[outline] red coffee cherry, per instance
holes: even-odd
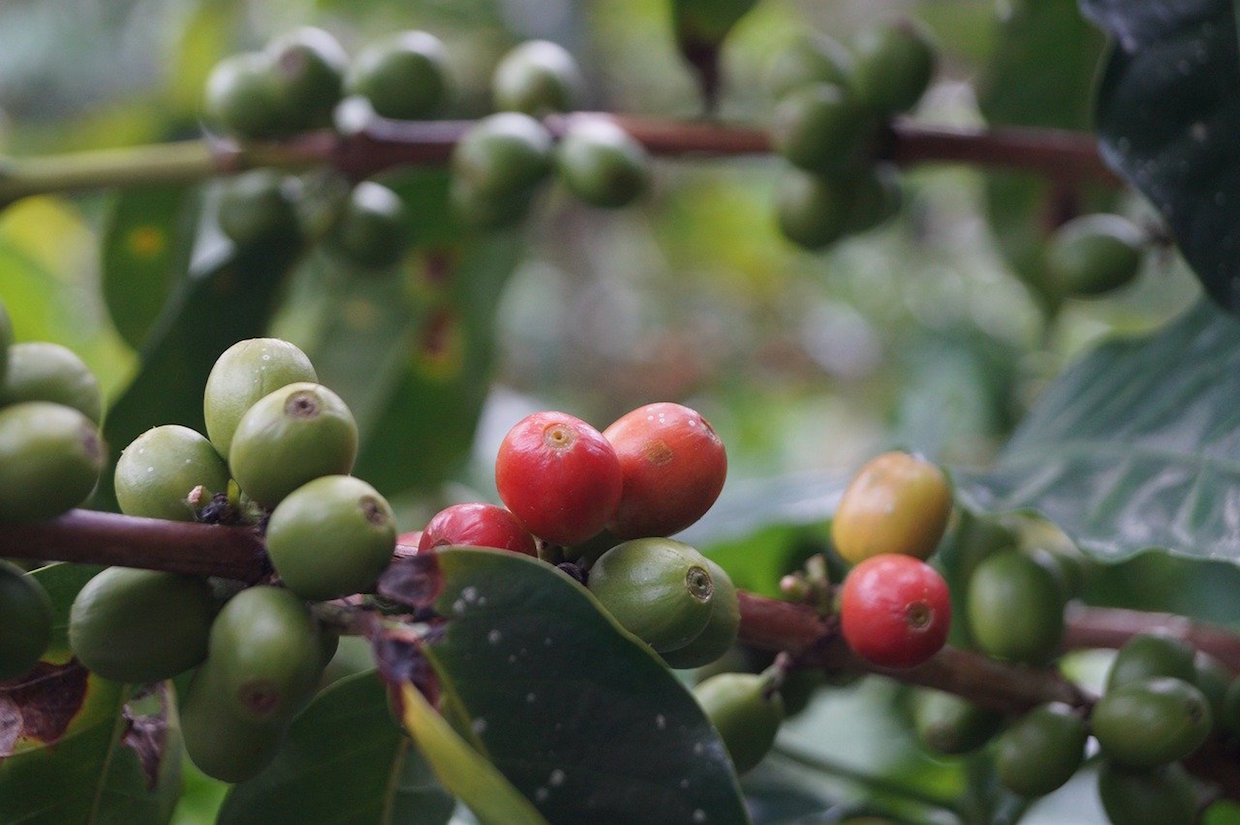
[[[619,538],[669,536],[693,524],[712,506],[722,489],[726,477],[727,461],[724,445],[709,423],[696,411],[676,403],[662,402],[649,404],[629,412],[610,425],[603,434],[615,449],[622,469],[623,489],[619,507],[608,528]]]
[[[883,667],[906,668],[915,666],[927,660],[943,647],[947,639],[951,613],[948,585],[940,574],[929,565],[911,556],[896,554],[881,554],[862,561],[848,573],[842,587],[840,606],[841,632],[850,648],[867,661]]]
[[[501,507],[481,502],[453,504],[443,509],[431,518],[420,535],[417,545],[419,553],[429,552],[438,546],[460,545],[503,549],[531,556],[538,556],[534,538],[511,512]]]
[[[507,434],[499,447],[495,468],[496,485],[501,500],[531,533],[551,543],[565,545],[580,543],[598,534],[616,513],[622,490],[622,469],[616,451],[603,435],[587,423],[569,414],[553,411],[532,414],[516,424]]]

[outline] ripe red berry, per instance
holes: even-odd
[[[841,631],[849,647],[859,656],[876,665],[893,668],[913,667],[927,660],[943,647],[947,639],[951,612],[948,586],[942,576],[928,564],[911,556],[896,554],[881,554],[865,560],[851,570],[843,583],[840,604]]]
[[[459,545],[504,549],[532,556],[538,555],[534,538],[512,513],[502,507],[480,502],[454,504],[443,509],[431,518],[422,532],[417,545],[419,553],[429,552],[438,546]]]
[[[614,449],[604,436],[586,422],[562,412],[547,411],[532,414],[516,424],[507,434],[499,447],[495,468],[497,490],[504,504],[531,533],[553,544],[574,545],[597,535],[613,517],[620,502],[622,487],[621,463]]]
[[[727,461],[723,443],[706,419],[693,409],[671,402],[649,404],[629,412],[610,425],[603,434],[616,450],[622,468],[623,490],[618,510],[609,528],[619,538],[669,536],[693,524],[712,506],[722,489],[726,477]]]

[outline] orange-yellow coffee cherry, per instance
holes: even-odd
[[[839,555],[852,564],[882,553],[895,553],[925,559],[933,553],[944,533],[952,508],[951,490],[946,476],[935,464],[907,452],[894,451],[881,454],[867,462],[852,479],[842,497],[832,522],[831,538]]]

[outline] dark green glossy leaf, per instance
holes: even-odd
[[[107,412],[103,430],[113,458],[136,437],[153,426],[176,423],[204,432],[202,394],[208,374],[219,354],[236,341],[264,334],[283,278],[301,251],[299,244],[254,247],[243,251],[225,250],[222,259],[207,262],[179,287],[147,339],[142,353],[139,373]],[[115,509],[111,467],[104,470],[92,504],[98,509]]]
[[[1169,225],[1184,256],[1216,302],[1233,311],[1240,309],[1240,140],[1240,86],[1235,79],[1240,72],[1234,4],[1228,0],[1183,0],[1174,4],[1150,0],[1081,0],[1082,11],[1112,35],[1113,47],[1097,94],[1096,117],[1102,154],[1108,163],[1151,200]]]
[[[748,822],[737,783],[721,741],[690,694],[651,651],[612,621],[583,587],[545,563],[517,554],[471,548],[452,548],[437,554],[440,589],[434,606],[449,618],[444,635],[423,647],[437,675],[447,712],[460,718],[477,746],[553,825],[633,823],[652,825],[702,822],[735,825]]]
[[[1094,78],[1105,38],[1083,19],[1074,0],[1018,0],[998,19],[999,35],[988,66],[979,83],[979,108],[991,125],[1041,127],[1083,130],[1090,128]],[[1105,209],[1111,194],[1067,189],[1038,175],[999,171],[986,175],[987,200],[992,226],[1001,249],[1013,269],[1049,307],[1056,301],[1045,282],[1041,265],[1043,240],[1050,229],[1077,210]]]
[[[441,825],[451,818],[455,802],[435,781],[425,760],[397,725],[388,708],[386,689],[372,671],[348,677],[333,684],[294,720],[288,736],[274,762],[257,777],[234,787],[222,807],[218,823],[229,825],[325,822],[362,825],[377,823],[400,823],[404,825]]]
[[[115,199],[102,242],[101,289],[113,324],[123,339],[136,349],[140,349],[148,333],[157,321],[168,299],[187,274],[198,201],[196,190],[182,185],[124,189]]]
[[[1163,548],[1180,557],[1240,561],[1240,513],[1234,505],[1240,495],[1240,411],[1235,402],[1240,395],[1240,323],[1205,301],[1153,335],[1104,343],[1065,372],[1048,389],[1001,454],[993,470],[983,474],[956,473],[957,494],[967,506],[985,511],[1033,510],[1043,514],[1077,541],[1085,552],[1100,560],[1119,561],[1148,548]]]

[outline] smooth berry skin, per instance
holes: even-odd
[[[950,625],[951,610],[948,586],[942,576],[929,565],[914,557],[898,554],[882,554],[862,561],[848,573],[842,587],[839,613],[843,638],[858,656],[878,666],[897,669],[910,668],[925,662],[945,645]]]
[[[600,432],[584,421],[563,412],[547,411],[532,414],[516,424],[506,435],[498,450],[495,468],[496,485],[501,500],[532,534],[552,544],[571,545],[582,542],[599,533],[614,516],[621,499],[623,480],[621,464],[614,448]]]
[[[619,456],[623,479],[623,491],[616,515],[608,527],[617,537],[628,538],[672,535],[692,525],[706,513],[718,498],[726,479],[727,467],[726,451],[722,441],[706,419],[695,410],[673,402],[658,402],[639,407],[616,420],[602,432]]]
[[[432,517],[420,535],[417,543],[418,553],[432,552],[436,547],[459,545],[502,549],[537,557],[537,550],[534,538],[530,533],[512,513],[502,507],[480,502],[471,502],[452,505],[443,509]]]

